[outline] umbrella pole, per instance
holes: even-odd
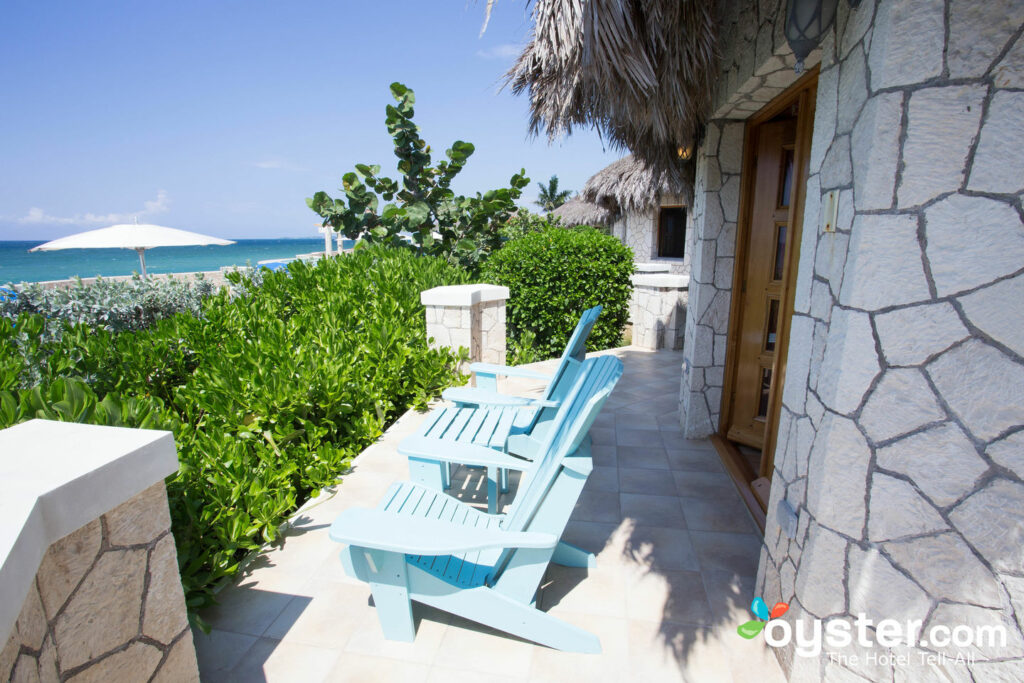
[[[139,256],[141,269],[141,275],[144,280],[147,276],[144,251],[145,253],[145,248],[135,248]]]

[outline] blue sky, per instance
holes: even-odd
[[[143,221],[233,238],[316,237],[316,218],[303,199],[322,189],[334,194],[343,175],[357,163],[379,163],[395,177],[394,159],[383,121],[391,81],[401,81],[417,91],[416,120],[436,156],[458,138],[474,143],[476,152],[454,188],[464,194],[501,186],[522,166],[533,181],[522,203],[536,199],[536,183],[557,173],[563,187],[578,190],[589,176],[621,155],[604,147],[595,132],[581,131],[554,143],[527,137],[527,99],[500,90],[501,78],[528,36],[531,25],[524,0],[499,0],[484,36],[479,36],[486,1],[414,2],[215,2],[45,2],[17,0],[5,2],[0,41],[0,240],[48,239],[137,217]]]

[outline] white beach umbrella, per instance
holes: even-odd
[[[31,252],[73,249],[124,248],[137,250],[139,256],[142,276],[146,278],[145,250],[158,247],[181,246],[230,245],[236,242],[192,232],[150,224],[120,224],[109,227],[87,231],[51,241],[30,249]]]

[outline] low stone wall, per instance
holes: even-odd
[[[0,431],[0,454],[4,454],[0,493],[5,513],[0,523],[0,681],[70,681],[77,683],[116,681],[198,682],[198,668],[180,579],[164,478],[178,467],[171,433],[34,420]]]
[[[164,484],[159,482],[116,508],[52,544],[46,552],[13,630],[0,654],[0,679],[19,681],[112,681],[145,680],[174,682],[198,680],[198,670],[182,592]]]
[[[660,273],[632,275],[634,289],[631,307],[632,335],[632,345],[652,350],[665,349],[677,350],[682,348],[688,299],[689,278],[685,276]]]

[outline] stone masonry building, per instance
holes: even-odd
[[[799,657],[791,646],[778,651],[791,680],[1024,680],[1024,209],[1024,6],[1011,0],[980,3],[967,0],[865,0],[854,9],[839,1],[836,20],[806,64],[813,107],[802,209],[802,235],[793,252],[794,283],[785,370],[770,469],[762,475],[771,482],[757,590],[767,603],[789,602],[788,620],[852,620],[857,615],[921,622],[922,634],[937,625],[1005,628],[1006,644],[968,647],[975,659],[964,663],[933,656],[963,654],[964,648],[921,643],[885,649],[893,658],[867,658],[855,642],[836,656]],[[720,65],[710,118],[698,148],[689,251],[692,265],[680,401],[680,418],[689,437],[732,434],[722,420],[736,386],[728,386],[737,312],[738,229],[744,226],[751,158],[746,146],[757,114],[800,83],[783,33],[787,3],[776,0],[718,2]]]

